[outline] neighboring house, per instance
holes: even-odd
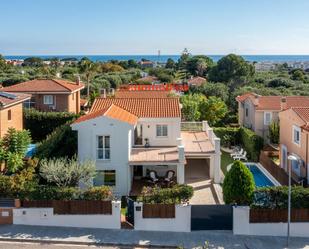
[[[18,84],[2,88],[1,90],[10,92],[19,93],[24,93],[31,94],[31,100],[25,103],[25,107],[33,107],[41,111],[65,111],[75,113],[80,113],[80,92],[85,86],[78,80],[75,82],[70,82],[65,80],[57,79],[36,79],[29,81],[23,82]]]
[[[155,63],[151,61],[147,60],[142,60],[137,63],[143,68],[151,68],[155,67]]]
[[[207,79],[199,76],[195,77],[194,77],[188,80],[188,85],[191,86],[196,87],[200,86],[205,83],[206,83],[207,80],[205,80]]]
[[[240,125],[251,129],[257,134],[268,140],[269,129],[269,125],[273,122],[278,122],[278,117],[280,111],[288,109],[292,107],[304,107],[309,106],[309,97],[303,96],[261,96],[254,93],[247,93],[236,98],[238,104],[238,117]]]
[[[0,91],[0,137],[3,137],[7,132],[9,128],[14,128],[17,130],[22,130],[23,128],[23,102],[28,100],[30,99],[30,95],[18,93],[11,93]]]
[[[287,170],[288,160],[288,155],[292,155],[296,156],[299,160],[299,162],[292,162],[292,171],[294,176],[299,179],[303,178],[307,179],[307,183],[309,183],[309,106],[305,107],[291,108],[287,110],[283,111],[279,113],[280,125],[280,161],[281,167]]]
[[[153,76],[147,76],[143,77],[135,81],[138,82],[140,84],[148,84],[146,83],[156,84],[160,83],[160,81],[157,77]]]
[[[220,139],[216,138],[211,128],[208,127],[207,122],[200,123],[202,130],[193,132],[182,130],[180,102],[178,98],[98,98],[94,102],[90,112],[77,120],[71,125],[74,130],[78,131],[78,154],[79,160],[95,160],[98,173],[93,182],[94,185],[112,185],[116,195],[129,195],[135,185],[149,174],[149,170],[155,170],[162,178],[169,169],[175,172],[178,183],[185,183],[188,177],[198,178],[202,176],[214,178],[215,183],[219,183],[221,179],[220,170],[221,159],[220,144]]]

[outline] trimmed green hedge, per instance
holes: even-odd
[[[288,206],[288,186],[278,186],[276,187],[260,188],[254,191],[254,198],[253,202],[251,206],[253,208],[278,209],[286,209]],[[291,204],[292,208],[309,208],[309,188],[305,188],[301,186],[294,186],[291,190]]]
[[[36,142],[42,141],[49,134],[53,131],[58,127],[62,125],[72,121],[79,117],[79,116],[80,115],[66,112],[41,112],[37,110],[33,109],[24,109],[24,128],[30,131],[33,141]]]
[[[137,200],[144,203],[151,204],[178,204],[188,202],[189,200],[193,195],[193,188],[192,186],[184,185],[176,185],[171,188],[149,187],[144,187],[140,196],[138,196]]]
[[[76,154],[77,154],[77,132],[72,130],[69,124],[66,124],[56,128],[52,133],[48,135],[46,139],[41,142],[37,144],[37,147],[35,152],[35,156],[39,158],[51,158],[66,157],[70,158]]]
[[[260,152],[263,148],[264,142],[263,138],[257,135],[251,130],[243,127],[239,128],[229,127],[217,127],[213,129],[215,134],[221,139],[221,145],[225,147],[229,147],[231,145],[240,145],[244,147],[245,151],[247,151],[248,155],[249,158],[253,161],[258,161]]]
[[[254,161],[259,161],[259,156],[264,144],[264,142],[263,138],[255,134],[252,130],[242,127],[241,127],[239,131],[240,131],[240,137],[241,143],[246,151],[247,151],[249,158]]]
[[[239,132],[240,128],[226,127],[216,127],[212,129],[218,138],[219,137],[221,140],[221,146],[228,147],[232,145],[236,145],[240,144],[240,139]]]

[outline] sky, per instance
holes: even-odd
[[[0,53],[4,55],[128,55],[157,54],[158,49],[163,54],[180,54],[185,47],[193,54],[222,55],[232,53],[247,55],[265,54],[309,54],[309,0],[0,0]]]

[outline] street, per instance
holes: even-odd
[[[42,249],[40,248],[47,249],[94,249],[98,248],[99,249],[131,249],[134,247],[125,247],[105,246],[100,246],[88,245],[90,246],[84,245],[64,244],[57,244],[41,243],[11,242],[5,242],[1,241],[0,244],[0,249]]]

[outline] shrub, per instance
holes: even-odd
[[[189,200],[193,195],[193,189],[191,186],[185,185],[176,185],[171,188],[149,187],[144,187],[141,194],[138,198],[138,201],[145,203],[149,203],[153,204],[155,203],[170,204],[178,204],[188,202]]]
[[[226,175],[223,184],[223,197],[226,204],[233,204],[235,203],[239,205],[244,205],[251,204],[253,196],[254,188],[255,188],[253,176],[249,169],[240,161],[235,161],[232,166],[230,170]]]
[[[57,128],[41,142],[38,144],[35,152],[35,156],[39,158],[53,158],[64,157],[66,156],[70,158],[77,154],[77,132],[71,129],[70,125],[66,124]]]
[[[19,131],[13,128],[9,128],[8,132],[7,133],[0,142],[0,161],[3,162],[5,167],[4,172],[10,174],[14,173],[20,169],[21,169],[24,164],[23,159],[26,153],[26,151],[30,143],[31,139],[28,131],[25,130]]]
[[[113,196],[111,188],[108,186],[102,186],[98,187],[92,187],[83,192],[83,199],[86,200],[110,200],[112,197]]]
[[[269,138],[271,143],[275,144],[279,144],[280,130],[279,123],[277,122],[272,122],[269,127]]]
[[[277,187],[260,188],[256,190],[255,189],[253,202],[251,206],[253,208],[281,209],[286,209],[288,205],[288,186],[275,186]],[[309,189],[299,186],[294,186],[291,190],[291,204],[292,208],[309,208]]]
[[[40,141],[46,138],[46,136],[52,132],[56,128],[69,122],[71,122],[79,116],[80,115],[66,112],[41,112],[37,110],[33,109],[25,109],[24,112],[24,121],[25,129],[28,129],[30,132],[33,140],[36,142]]]
[[[40,175],[48,182],[56,185],[60,187],[64,187],[71,186],[76,187],[80,183],[85,185],[89,185],[92,179],[95,175],[96,169],[95,163],[93,161],[89,161],[79,162],[74,156],[71,160],[64,156],[64,158],[50,159],[45,159],[41,160],[40,165]]]
[[[79,188],[69,187],[61,187],[43,185],[39,185],[34,189],[30,191],[24,195],[24,199],[31,200],[72,200],[79,199],[81,194],[81,192]]]
[[[240,129],[240,136],[241,142],[243,146],[247,152],[250,158],[254,161],[258,161],[260,152],[262,150],[264,143],[264,142],[263,138],[255,134],[252,130],[242,127]]]
[[[230,147],[230,145],[235,145],[240,144],[240,138],[239,134],[240,132],[240,128],[224,127],[216,127],[212,129],[218,138],[219,137],[221,140],[222,145],[226,147]]]

